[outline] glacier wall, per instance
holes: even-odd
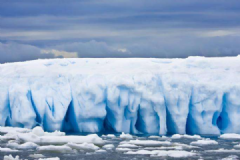
[[[3,64],[0,65],[0,126],[10,126],[32,128],[38,125],[43,127],[47,131],[52,131],[59,130],[69,132],[123,132],[135,134],[143,133],[164,135],[177,133],[182,134],[218,135],[222,133],[240,133],[240,57],[213,58],[195,57],[191,57],[186,59],[67,59],[39,60],[26,62]]]

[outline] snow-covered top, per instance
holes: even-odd
[[[130,75],[144,73],[148,74],[152,73],[156,74],[157,73],[171,74],[175,73],[182,74],[186,74],[194,76],[201,76],[201,79],[207,78],[206,74],[210,74],[217,75],[219,76],[225,73],[229,75],[237,73],[240,71],[240,56],[236,57],[209,58],[201,57],[191,57],[184,59],[165,59],[147,58],[127,58],[123,59],[117,58],[97,58],[93,59],[89,58],[67,59],[59,59],[37,60],[22,62],[0,64],[0,68],[1,78],[11,77],[15,76],[19,77],[38,76],[50,76],[58,74],[71,75],[81,74],[85,74],[89,75],[94,74],[114,75],[125,74],[123,75],[132,74]],[[222,76],[226,79],[228,76]]]

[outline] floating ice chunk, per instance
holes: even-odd
[[[107,150],[110,150],[114,148],[115,146],[112,144],[107,144],[102,147],[103,148]]]
[[[152,139],[158,139],[162,137],[158,136],[150,136],[147,138]]]
[[[220,137],[218,138],[224,139],[235,140],[240,139],[240,134],[231,133],[228,133],[220,135]]]
[[[4,127],[0,126],[0,133],[5,133],[3,134],[10,133],[27,133],[31,131],[30,129],[25,128],[11,127]]]
[[[63,153],[70,153],[74,152],[70,147],[66,145],[62,146],[56,146],[51,145],[47,146],[41,146],[36,149],[40,152],[48,152]]]
[[[66,144],[73,149],[81,150],[90,151],[95,151],[99,149],[99,147],[91,143],[83,143],[81,144],[71,143]]]
[[[34,149],[38,147],[38,145],[32,142],[27,142],[18,146],[18,149]]]
[[[11,140],[13,141],[9,141],[6,146],[11,148],[15,148],[15,149],[19,147],[20,143],[19,145],[16,141]]]
[[[108,151],[101,149],[99,150],[97,150],[96,153],[106,153]]]
[[[16,139],[16,134],[12,134],[11,132],[11,134],[9,133],[7,134],[6,134],[2,136],[0,134],[0,141],[7,142],[5,141],[14,140]]]
[[[41,154],[30,154],[29,157],[34,158],[44,158],[45,156]]]
[[[19,144],[15,142],[10,142],[7,144],[7,148],[8,147],[16,149],[24,149],[22,150],[27,149],[35,149],[39,146],[38,145],[32,142],[27,142],[23,144]]]
[[[208,150],[204,152],[209,152],[212,153],[210,152],[223,153],[239,153],[239,150],[231,149],[230,150],[221,148],[217,150]]]
[[[116,138],[116,136],[112,134],[108,134],[107,136],[106,134],[106,137],[111,138]]]
[[[176,158],[178,158],[191,157],[196,155],[196,153],[185,151],[159,151],[156,156],[160,157],[164,157],[166,156]]]
[[[40,137],[33,134],[18,134],[18,138],[20,141],[27,142],[31,142],[42,145],[52,145],[50,144],[57,145],[61,145],[66,144],[70,142],[75,143],[84,143],[84,142],[88,143],[92,143],[98,145],[104,145],[105,142],[96,134],[93,134],[85,136],[49,136],[44,136]]]
[[[238,160],[238,156],[236,155],[231,155],[227,157],[222,159],[223,160]]]
[[[12,155],[6,156],[8,155],[5,155],[3,160],[20,160],[19,156],[18,155],[14,158]]]
[[[183,149],[195,149],[200,148],[196,146],[186,145],[188,144],[176,143],[171,144],[174,146],[181,147]]]
[[[140,147],[134,144],[124,143],[119,145],[118,144],[118,148],[137,148]]]
[[[214,140],[206,139],[201,140],[195,141],[190,143],[190,145],[200,146],[211,145],[218,145],[218,142]]]
[[[175,139],[187,138],[190,139],[201,139],[201,136],[197,135],[192,135],[194,136],[190,135],[185,135],[175,134],[170,138]]]
[[[18,150],[8,148],[4,148],[0,147],[0,152],[18,152]]]
[[[125,134],[123,131],[122,134],[120,136],[121,139],[133,139],[133,136],[129,134]]]
[[[155,150],[151,151],[147,150],[139,150],[137,151],[129,151],[125,153],[128,154],[133,154],[148,155],[155,156],[164,157],[168,157],[166,156],[170,157],[179,158],[188,157],[195,156],[196,154],[196,153],[184,151],[177,151],[173,150],[165,151]]]
[[[52,157],[54,158],[41,158],[37,160],[60,160],[60,158],[56,157]]]
[[[33,128],[32,133],[36,135],[37,136],[44,136],[44,129],[43,131],[42,127],[36,126],[38,127]]]
[[[116,148],[117,153],[118,152],[122,152],[131,151],[133,149],[129,148]]]
[[[234,145],[234,148],[239,149],[240,149],[240,144],[236,145]]]
[[[56,131],[52,132],[43,132],[45,131],[41,128],[43,127],[38,126],[34,128],[33,127],[32,133],[38,136],[65,136],[65,132]]]
[[[138,140],[130,140],[129,143],[132,144],[140,146],[151,147],[155,147],[167,145],[171,145],[171,142],[167,141],[161,141],[147,140],[140,140],[136,139]]]
[[[67,134],[64,132],[59,131],[55,131],[53,132],[44,132],[44,136],[64,136]]]

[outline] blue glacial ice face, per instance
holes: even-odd
[[[223,99],[223,109],[219,117],[218,118],[218,125],[222,132],[225,133],[240,133],[240,88],[239,86],[235,86],[237,87],[232,88],[227,92],[224,94]]]
[[[103,127],[104,118],[106,117],[106,87],[104,79],[104,77],[100,75],[95,75],[91,76],[86,76],[88,77],[81,76],[77,76],[72,79],[71,78],[72,96],[72,100],[71,104],[69,108],[69,112],[68,116],[70,123],[73,127],[73,131],[80,132],[98,132],[102,131]]]
[[[189,115],[187,125],[187,132],[190,134],[203,134],[208,135],[213,134],[217,135],[221,133],[217,125],[217,121],[220,114],[222,110],[222,99],[223,93],[216,88],[213,87],[209,85],[210,86],[203,85],[197,86],[197,85],[193,87],[189,109]]]
[[[191,87],[189,84],[174,80],[164,85],[164,94],[166,107],[167,113],[167,125],[168,133],[175,134],[185,134],[186,132],[186,126],[189,110],[189,105],[191,93]]]
[[[161,60],[151,59],[71,59],[41,60],[0,65],[0,126],[12,126],[28,128],[32,128],[38,125],[43,127],[47,131],[53,131],[57,130],[73,132],[102,132],[106,131],[131,133],[136,134],[143,133],[163,135],[168,133],[173,134],[177,133],[182,134],[212,134],[217,135],[223,133],[240,133],[240,108],[240,91],[239,87],[240,77],[240,57],[224,58],[214,58],[193,57],[186,59]]]
[[[27,82],[22,82],[20,79],[19,82],[9,87],[9,96],[10,116],[10,124],[13,126],[27,128],[33,128],[36,124],[35,118],[36,120],[36,114],[33,107],[31,100],[31,92],[30,90]]]
[[[43,126],[44,129],[48,131],[62,130],[65,116],[71,101],[72,101],[71,90],[70,85],[67,78],[63,77],[59,76],[61,77],[40,78],[39,80],[35,81],[31,84],[31,99],[33,107],[36,113],[36,121],[39,125]]]

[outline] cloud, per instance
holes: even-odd
[[[10,43],[0,43],[0,63],[13,62],[24,61],[29,60],[40,59],[51,58],[55,58],[57,57],[53,54],[52,53],[42,54],[40,49],[37,47],[29,45],[24,44]],[[60,58],[59,56],[58,58]]]
[[[239,32],[240,20],[239,18],[240,10],[239,0],[232,0],[230,3],[224,0],[216,0],[206,1],[192,0],[170,1],[166,0],[158,1],[153,1],[139,0],[138,3],[126,0],[104,0],[100,2],[97,0],[84,0],[78,1],[72,0],[66,1],[50,0],[37,1],[27,0],[21,1],[13,0],[11,1],[3,1],[0,6],[0,47],[0,63],[6,62],[21,61],[41,58],[70,57],[78,57],[82,58],[87,57],[145,57],[168,58],[181,58],[191,56],[232,56],[240,54],[240,48],[238,43],[240,40],[240,30]]]
[[[236,32],[224,30],[217,30],[215,31],[210,31],[201,33],[200,36],[207,37],[220,37],[234,35],[236,36],[238,34]]]
[[[83,58],[87,57],[90,58],[95,58],[114,57],[130,57],[128,56],[132,53],[125,48],[117,47],[119,46],[110,45],[105,42],[100,42],[94,40],[87,42],[77,42],[65,44],[54,46],[52,46],[52,49],[61,50],[68,52],[78,53],[78,57]]]
[[[77,58],[78,57],[77,52],[70,52],[55,50],[57,49],[45,50],[44,49],[40,51],[42,52],[40,53],[49,54],[53,54],[57,57],[70,58]]]

